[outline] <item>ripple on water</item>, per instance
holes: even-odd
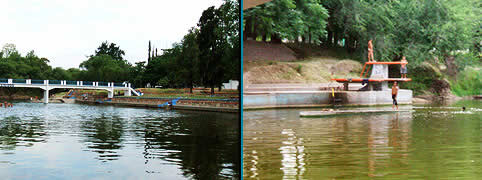
[[[419,108],[412,112],[385,114],[374,114],[347,116],[339,116],[327,118],[299,118],[299,113],[302,109],[265,110],[257,111],[245,111],[243,118],[244,141],[243,146],[244,179],[339,179],[343,178],[354,179],[377,177],[399,179],[423,179],[458,178],[476,179],[480,178],[478,171],[481,166],[472,160],[480,158],[480,112],[477,107],[471,107],[464,111],[459,107],[452,108]]]
[[[44,177],[48,179],[67,179],[72,176],[83,175],[91,178],[110,179],[120,179],[128,177],[134,177],[142,179],[166,176],[175,179],[195,177],[229,179],[239,174],[239,167],[231,164],[239,164],[239,127],[239,121],[234,114],[168,111],[160,109],[151,109],[105,106],[95,106],[75,104],[52,104],[16,103],[14,108],[0,109],[0,152],[2,156],[1,164],[14,164],[0,170],[1,178],[14,179],[24,176],[24,169],[29,169],[29,173],[37,177]],[[158,174],[160,176],[147,176],[148,173]],[[200,167],[199,162],[205,162]]]

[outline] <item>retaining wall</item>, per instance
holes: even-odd
[[[246,109],[269,108],[294,107],[317,107],[330,106],[335,104],[351,106],[360,105],[392,105],[391,91],[343,91],[335,92],[335,97],[332,96],[332,92],[326,91],[314,91],[312,92],[278,92],[254,94],[243,94],[243,108]],[[413,94],[411,90],[400,89],[397,98],[398,104],[411,104]]]

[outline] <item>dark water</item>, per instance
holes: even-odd
[[[248,111],[244,112],[243,121],[244,129],[243,152],[244,158],[243,175],[244,179],[482,179],[482,142],[481,130],[482,112],[482,101],[461,101],[451,105],[423,107],[403,106],[401,108],[413,108],[414,112],[404,112],[385,114],[361,114],[349,116],[338,116],[326,118],[300,118],[299,113],[303,109]],[[466,106],[468,111],[462,111],[462,106]]]
[[[239,177],[240,160],[239,135],[239,118],[237,114],[170,111],[161,110],[105,106],[95,106],[72,104],[50,104],[16,103],[13,108],[0,108],[0,179],[187,179],[230,179],[234,177]]]

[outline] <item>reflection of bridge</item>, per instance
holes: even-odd
[[[131,92],[138,96],[141,95],[132,88],[130,83],[125,83],[103,82],[81,81],[56,80],[43,80],[21,79],[0,79],[0,87],[30,88],[39,88],[44,90],[44,103],[48,103],[49,94],[49,90],[58,88],[69,89],[87,89],[104,90],[108,91],[108,97],[113,99],[114,94],[114,90],[121,90],[125,91],[125,96],[132,96]]]

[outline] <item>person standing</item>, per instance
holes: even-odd
[[[368,62],[376,62],[374,59],[373,50],[373,46],[371,38],[368,42]]]
[[[396,106],[397,111],[398,109],[398,104],[396,99],[397,97],[399,88],[396,81],[395,81],[392,87],[392,95],[393,103],[392,108],[393,110]]]
[[[400,71],[401,73],[401,78],[407,78],[407,66],[408,62],[405,57],[406,56],[403,56],[401,62],[401,64],[402,62]]]

